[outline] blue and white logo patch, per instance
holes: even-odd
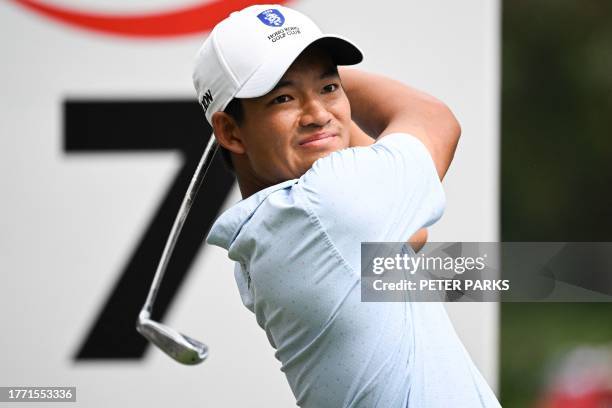
[[[265,24],[269,26],[276,27],[280,27],[284,24],[285,20],[284,16],[283,16],[279,10],[275,9],[268,9],[258,14],[257,17]]]

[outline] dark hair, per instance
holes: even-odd
[[[233,98],[229,103],[224,110],[224,112],[234,119],[238,126],[241,126],[244,120],[244,110],[241,102],[239,98]],[[235,170],[232,162],[231,155],[230,151],[223,147],[219,146],[220,153],[226,166],[230,171],[234,172]]]

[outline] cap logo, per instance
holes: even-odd
[[[258,14],[257,17],[265,24],[269,26],[276,27],[280,27],[284,24],[285,20],[284,16],[283,16],[279,10],[275,9],[268,9]]]
[[[203,94],[201,101],[205,114],[210,104],[212,103],[213,99],[212,94],[210,89],[208,89],[206,93]]]

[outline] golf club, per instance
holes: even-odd
[[[139,333],[175,360],[183,364],[193,365],[201,362],[208,356],[208,347],[204,344],[160,323],[151,320],[152,307],[156,297],[170,258],[185,221],[204,178],[217,150],[218,145],[215,137],[212,133],[210,139],[200,160],[178,212],[167,240],[145,303],[138,317],[136,328]]]

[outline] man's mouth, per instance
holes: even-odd
[[[324,139],[332,138],[337,136],[337,133],[327,132],[318,132],[300,141],[299,144],[301,146],[314,146],[326,143],[328,141]]]

